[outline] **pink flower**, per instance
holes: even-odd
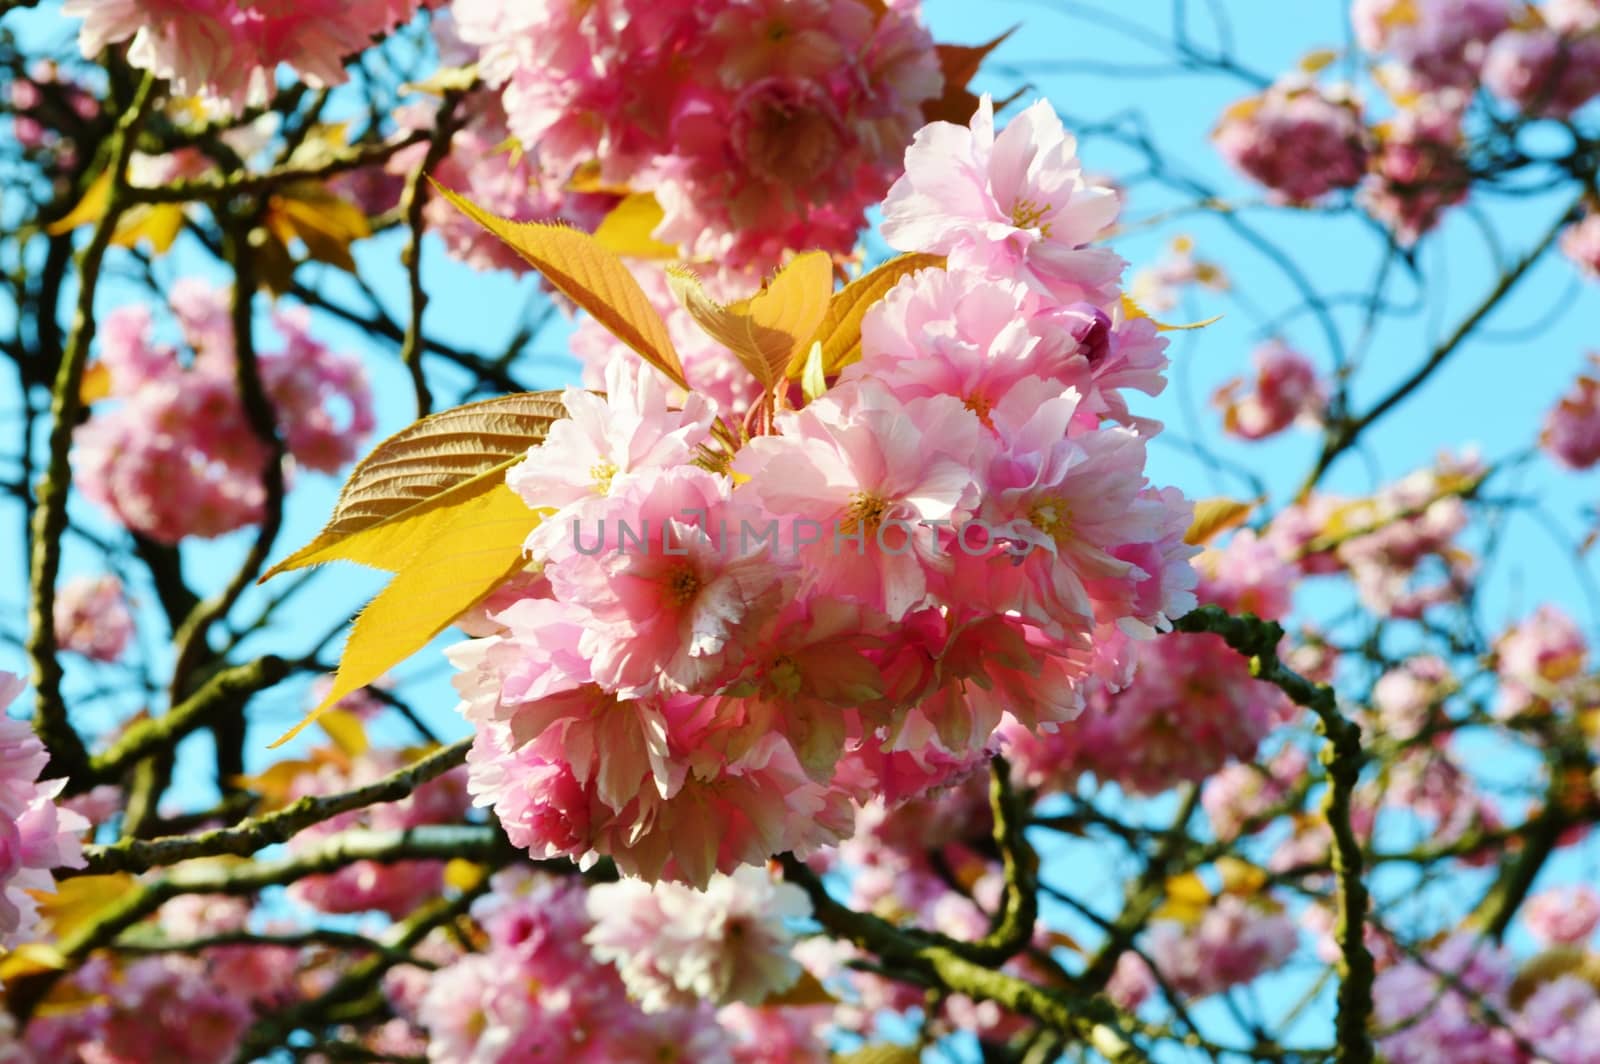
[[[1391,120],[1373,129],[1379,143],[1371,163],[1372,172],[1363,181],[1358,198],[1371,215],[1391,228],[1399,242],[1410,246],[1438,224],[1446,209],[1467,199],[1472,177],[1463,158],[1462,114],[1467,101],[1462,95],[1452,93],[1424,96]]]
[[[80,835],[91,827],[86,819],[57,805],[55,799],[65,785],[65,780],[40,781],[36,778],[47,762],[45,748],[25,722],[0,717],[0,949],[14,948],[36,933],[37,903],[31,892],[55,893],[51,870],[58,867],[83,867]],[[23,679],[8,673],[0,673],[0,711],[23,690]]]
[[[1255,831],[1266,825],[1261,822],[1280,807],[1302,781],[1310,764],[1306,754],[1296,746],[1285,746],[1264,765],[1241,763],[1227,766],[1206,782],[1202,795],[1202,804],[1218,839],[1229,840],[1238,836],[1248,827]]]
[[[1549,29],[1502,32],[1490,46],[1483,70],[1483,82],[1490,91],[1532,116],[1565,117],[1600,93],[1600,35],[1589,33],[1567,37]]]
[[[1192,562],[1201,576],[1195,595],[1202,602],[1219,606],[1233,614],[1248,613],[1267,620],[1281,620],[1289,613],[1296,574],[1280,557],[1272,545],[1258,538],[1251,529],[1242,529],[1232,535],[1225,547],[1207,549]]]
[[[679,412],[668,409],[666,386],[656,371],[639,363],[616,360],[607,368],[605,396],[597,396],[581,388],[567,388],[561,399],[567,415],[554,423],[543,441],[529,451],[528,459],[507,471],[507,484],[535,509],[558,509],[583,500],[604,496],[622,487],[628,476],[649,469],[664,469],[689,463],[698,444],[707,439],[714,411],[708,402],[691,395]]]
[[[980,427],[977,417],[951,396],[937,396],[903,403],[881,387],[862,385],[837,388],[801,411],[778,418],[781,435],[758,437],[738,453],[734,470],[752,481],[746,488],[780,524],[780,535],[792,541],[807,593],[835,595],[883,610],[893,620],[928,600],[928,572],[944,567],[928,523],[959,520],[974,490],[971,460]],[[803,527],[817,537],[807,545],[797,530]]]
[[[1573,386],[1547,414],[1539,443],[1561,466],[1572,470],[1585,470],[1600,461],[1600,379],[1588,374],[1580,374],[1575,380]],[[1592,228],[1600,233],[1600,214],[1590,217],[1595,224]],[[1600,366],[1600,356],[1590,355],[1591,365]]]
[[[1413,738],[1422,732],[1432,716],[1440,712],[1439,703],[1457,687],[1447,664],[1434,655],[1419,655],[1408,659],[1399,666],[1384,673],[1372,687],[1371,701],[1384,734],[1400,740]]]
[[[1180,995],[1195,998],[1211,995],[1235,986],[1248,984],[1263,974],[1283,966],[1298,948],[1297,925],[1284,913],[1265,910],[1238,896],[1225,894],[1214,900],[1194,927],[1186,928],[1173,921],[1156,921],[1149,932],[1148,955],[1169,986]]]
[[[1350,16],[1360,45],[1365,51],[1386,53],[1403,65],[1406,77],[1422,89],[1470,86],[1477,77],[1486,44],[1511,22],[1511,5],[1505,0],[1353,0]]]
[[[1316,86],[1297,79],[1278,82],[1260,94],[1230,106],[1212,135],[1219,153],[1238,170],[1270,189],[1274,198],[1292,204],[1309,204],[1333,190],[1354,187],[1364,173],[1367,153],[1359,111],[1351,100],[1333,97]]]
[[[1252,356],[1256,371],[1252,392],[1239,396],[1243,381],[1237,378],[1221,385],[1211,401],[1224,411],[1224,430],[1251,441],[1276,434],[1297,421],[1311,425],[1317,424],[1327,399],[1326,389],[1319,380],[1314,365],[1304,356],[1280,341],[1273,341],[1256,350]]]
[[[590,662],[591,675],[600,686],[626,699],[673,691],[706,691],[739,660],[738,651],[756,623],[779,605],[783,572],[773,557],[751,547],[742,530],[759,525],[756,512],[730,499],[728,481],[699,469],[683,468],[636,474],[600,505],[585,506],[564,531],[555,519],[545,528],[569,533],[572,540],[550,547],[551,559],[544,570],[557,600],[569,607],[568,616],[584,629],[577,648]]]
[[[1524,1058],[1512,1032],[1487,1018],[1479,1002],[1499,1011],[1507,1009],[1506,998],[1515,971],[1507,950],[1466,933],[1458,933],[1426,952],[1427,966],[1406,960],[1379,973],[1374,985],[1374,1017],[1379,1034],[1376,1045],[1385,1060],[1398,1064],[1422,1064],[1443,1059],[1468,1060],[1485,1064],[1514,1064]]]
[[[97,577],[81,577],[68,582],[58,592],[55,611],[55,635],[59,647],[99,662],[113,662],[120,658],[134,634],[133,619],[128,609],[121,581],[113,574]]]
[[[765,869],[744,866],[730,875],[716,875],[702,892],[672,882],[649,885],[631,880],[591,887],[586,900],[594,926],[585,938],[597,959],[615,964],[631,994],[648,1013],[702,1000],[718,1005],[737,1003],[758,1005],[770,995],[786,990],[801,976],[801,966],[788,955],[794,936],[785,921],[809,917],[812,908],[804,893],[790,883],[776,883]]]
[[[1600,924],[1600,894],[1587,885],[1576,885],[1571,887],[1546,889],[1530,898],[1523,910],[1523,919],[1531,933],[1547,946],[1584,946]]]
[[[1587,643],[1579,627],[1557,607],[1548,604],[1538,608],[1530,617],[1507,630],[1497,642],[1496,664],[1501,683],[1495,711],[1498,716],[1510,717],[1549,706],[1550,702],[1562,699],[1570,682],[1584,674],[1587,660]]]
[[[921,130],[906,154],[906,174],[888,191],[881,234],[894,249],[947,255],[953,268],[972,267],[1003,277],[1013,277],[1065,301],[1079,297],[1105,302],[1125,264],[1111,250],[1087,246],[1104,235],[1120,208],[1114,191],[1087,183],[1076,156],[1076,139],[1066,133],[1048,102],[1040,101],[1018,116],[996,137],[992,102],[986,94],[968,128],[938,121]]]

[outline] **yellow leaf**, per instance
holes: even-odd
[[[1250,897],[1261,892],[1267,884],[1269,877],[1266,871],[1259,867],[1236,857],[1225,856],[1218,859],[1215,864],[1221,876],[1223,893],[1245,897]]]
[[[75,877],[58,882],[54,893],[31,892],[38,901],[40,916],[55,938],[70,937],[89,924],[133,888],[136,879],[126,872],[104,875]]]
[[[505,242],[554,286],[679,387],[689,387],[666,327],[638,283],[619,258],[591,236],[568,227],[545,223],[519,223],[493,216],[444,186],[431,182],[441,195],[472,219]]]
[[[61,235],[86,224],[96,222],[104,216],[110,205],[112,178],[110,171],[106,169],[91,183],[80,200],[67,215],[47,227],[46,232],[50,235]]]
[[[610,211],[595,230],[594,237],[604,247],[621,256],[644,259],[674,259],[678,257],[678,247],[655,239],[652,234],[664,218],[664,212],[652,192],[631,194]]]
[[[1172,324],[1155,321],[1158,332],[1195,330],[1206,327],[1221,319],[1220,314],[1201,321],[1183,324]],[[1124,294],[1121,299],[1121,305],[1125,316],[1130,319],[1137,318],[1150,318],[1150,315],[1131,298]]]
[[[771,994],[759,1003],[761,1007],[799,1007],[837,1004],[839,999],[829,992],[810,972],[803,970],[797,982],[784,991]]]
[[[452,92],[466,92],[478,84],[479,74],[477,63],[462,66],[441,68],[422,81],[401,85],[401,92],[416,92],[441,97]]]
[[[139,205],[127,212],[118,223],[113,239],[115,245],[130,248],[136,247],[141,241],[148,242],[153,254],[159,256],[168,252],[181,231],[184,220],[183,207],[173,204]]]
[[[302,775],[317,771],[323,764],[336,759],[327,751],[313,751],[310,758],[304,760],[288,759],[277,761],[257,776],[235,776],[229,781],[236,787],[262,796],[263,811],[269,811],[288,804],[293,787]]]
[[[111,372],[104,362],[96,360],[88,365],[80,382],[80,401],[87,405],[108,397],[111,391]]]
[[[330,709],[323,714],[319,721],[321,727],[344,754],[352,758],[360,757],[370,747],[361,719],[354,714],[344,710]]]
[[[432,534],[389,584],[355,619],[332,686],[323,701],[298,724],[271,745],[273,749],[287,742],[345,696],[379,679],[392,667],[426,645],[467,610],[523,566],[523,543],[539,521],[539,515],[503,483],[466,501],[437,511],[438,519]]]
[[[584,194],[615,195],[625,197],[633,194],[631,189],[625,186],[608,183],[601,177],[601,167],[598,161],[591,161],[578,166],[568,180],[566,186],[567,191]]]
[[[393,572],[405,564],[435,532],[445,512],[504,483],[504,472],[544,438],[551,424],[566,415],[557,391],[508,395],[469,404],[424,418],[382,442],[355,467],[343,488],[327,525],[313,541],[268,571],[263,581],[281,572],[335,560],[346,560]]]
[[[44,943],[25,943],[0,956],[0,985],[8,984],[17,979],[45,972],[63,970],[68,966],[68,960],[54,947]]]
[[[669,270],[669,285],[682,304],[708,335],[729,348],[764,388],[771,389],[784,379],[798,353],[804,352],[828,313],[832,292],[832,262],[827,252],[811,251],[793,258],[752,298],[724,306],[708,297],[695,274],[682,268]]]
[[[1165,885],[1166,899],[1153,915],[1153,919],[1174,920],[1189,926],[1198,922],[1212,902],[1212,895],[1199,875],[1194,872],[1188,872],[1168,879]]]
[[[922,269],[944,267],[944,257],[912,252],[893,258],[849,283],[831,298],[827,313],[814,338],[822,344],[822,368],[825,375],[833,375],[860,358],[861,323],[867,311],[904,277]],[[798,378],[805,367],[803,361],[790,369],[790,378]]]
[[[1308,74],[1316,74],[1330,65],[1338,59],[1339,52],[1331,49],[1318,49],[1307,53],[1299,62],[1298,66],[1301,71]]]
[[[852,1052],[843,1054],[835,1054],[832,1059],[835,1064],[919,1064],[921,1057],[919,1052],[913,1047],[888,1043],[875,1043],[866,1045]]]
[[[319,184],[304,182],[290,187],[270,198],[264,222],[267,228],[285,244],[297,238],[304,244],[310,257],[353,273],[357,268],[348,248],[354,241],[371,235],[370,221],[360,209]]]
[[[447,862],[444,872],[444,883],[455,890],[464,892],[474,888],[483,880],[485,873],[483,866],[460,858],[456,858]]]
[[[1254,503],[1222,498],[1211,498],[1195,502],[1193,520],[1185,536],[1185,542],[1194,546],[1204,545],[1220,533],[1243,524],[1254,508]]]
[[[823,368],[822,346],[820,342],[814,341],[804,362],[801,375],[802,395],[807,402],[813,401],[826,391],[827,383]]]

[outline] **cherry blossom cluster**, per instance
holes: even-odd
[[[183,280],[171,287],[171,309],[182,330],[182,347],[159,341],[150,308],[134,304],[107,313],[100,327],[100,361],[109,378],[109,399],[93,406],[90,419],[77,430],[73,458],[76,482],[85,495],[130,529],[161,542],[174,543],[186,536],[214,537],[260,521],[266,499],[262,478],[269,451],[251,426],[239,394],[228,293],[197,280]],[[331,473],[352,459],[376,422],[365,374],[356,358],[333,352],[309,335],[309,315],[303,309],[281,308],[272,317],[283,347],[258,355],[259,381],[274,410],[279,432],[296,466]]]
[[[1571,388],[1547,413],[1540,437],[1540,445],[1559,465],[1571,470],[1585,470],[1600,462],[1600,380],[1591,373],[1578,374]],[[1591,354],[1588,359],[1591,370],[1600,365],[1600,355]]]
[[[1086,774],[1138,794],[1160,793],[1181,781],[1201,781],[1234,760],[1250,761],[1267,733],[1291,715],[1293,707],[1278,689],[1251,679],[1248,663],[1230,650],[1218,635],[1173,633],[1138,648],[1138,672],[1129,685],[1101,681],[1091,686],[1083,715],[1069,727],[1039,735],[1010,721],[1002,730],[1021,777],[1031,786],[1049,790],[1070,790]],[[1223,549],[1211,549],[1194,560],[1201,577],[1195,592],[1200,602],[1269,619],[1281,619],[1288,612],[1293,571],[1270,546],[1243,529]]]
[[[502,0],[457,0],[452,7],[461,39],[480,48],[479,71],[501,93],[509,132],[549,178],[561,184],[585,176],[592,185],[653,193],[665,215],[654,234],[689,257],[738,266],[771,266],[786,249],[820,247],[846,254],[853,249],[867,208],[877,202],[898,170],[901,153],[922,121],[922,105],[939,97],[943,83],[938,58],[914,0],[872,4],[861,0],[718,0],[709,3],[667,4],[625,0],[601,5],[564,0],[514,5]]]
[[[59,589],[55,603],[54,627],[57,646],[60,650],[79,654],[93,661],[114,663],[122,656],[134,634],[134,623],[121,582],[116,576],[107,574],[96,577],[79,577],[67,582]]]
[[[1600,94],[1600,7],[1591,0],[1554,0],[1535,6],[1503,0],[1356,0],[1349,11],[1357,42],[1370,61],[1373,80],[1393,109],[1383,116],[1347,84],[1319,85],[1314,72],[1326,63],[1320,58],[1225,111],[1213,134],[1218,151],[1238,170],[1267,188],[1274,200],[1297,205],[1315,204],[1334,191],[1358,188],[1360,203],[1407,245],[1435,226],[1446,208],[1466,199],[1473,177],[1465,160],[1464,123],[1478,87],[1525,118],[1564,118]]]
[[[278,66],[287,64],[304,82],[321,88],[346,82],[345,60],[369,48],[372,38],[410,20],[420,6],[432,6],[432,0],[358,0],[342,3],[269,3],[258,0],[64,0],[61,14],[83,20],[78,39],[84,57],[93,58],[108,46],[128,41],[128,62],[169,80],[177,93],[209,96],[238,108],[247,102],[264,103],[275,89]]]
[[[419,995],[414,980],[392,980],[386,989],[398,1012],[425,1032],[429,1060],[503,1064],[531,1060],[690,1060],[712,1064],[747,1064],[776,1060],[821,1064],[829,1058],[819,1031],[828,1011],[755,1008],[736,1004],[717,1009],[717,1001],[749,996],[757,1006],[767,990],[792,983],[800,971],[786,951],[790,936],[781,919],[809,911],[788,894],[797,888],[774,885],[764,870],[752,869],[713,881],[705,894],[660,884],[655,890],[632,881],[583,889],[582,884],[520,869],[497,873],[492,892],[473,905],[472,915],[488,940],[485,950],[461,956],[428,978]]]
[[[82,867],[81,837],[90,825],[82,816],[58,806],[55,799],[65,785],[65,780],[41,781],[37,778],[48,762],[47,752],[26,722],[0,717],[0,952],[31,940],[37,929],[37,901],[33,892],[51,893],[55,889],[51,870],[60,867]],[[0,710],[9,705],[23,689],[22,678],[0,672]]]
[[[1317,424],[1327,400],[1326,387],[1318,378],[1315,366],[1302,354],[1280,341],[1273,341],[1257,349],[1252,356],[1255,372],[1250,391],[1240,394],[1246,382],[1236,378],[1219,387],[1212,399],[1213,404],[1222,409],[1224,430],[1245,439],[1256,440],[1277,434],[1295,423]]]
[[[1322,492],[1277,513],[1263,538],[1303,576],[1343,574],[1351,577],[1362,604],[1379,615],[1415,619],[1430,607],[1457,600],[1475,572],[1475,560],[1454,541],[1468,524],[1467,508],[1460,495],[1484,476],[1480,459],[1470,454],[1459,458],[1443,454],[1434,468],[1419,469],[1384,487],[1370,497],[1353,499]]]
[[[672,409],[664,382],[634,359],[607,366],[605,395],[567,390],[567,415],[506,479],[530,507],[550,511],[529,540],[530,573],[497,593],[470,623],[480,638],[453,648],[464,713],[477,729],[471,788],[517,842],[538,856],[613,857],[627,874],[697,883],[787,850],[808,851],[851,833],[851,801],[897,788],[911,796],[980,755],[1006,712],[1024,727],[1049,731],[1077,716],[1093,679],[1121,689],[1135,668],[1130,638],[1151,635],[1193,604],[1188,504],[1176,490],[1150,488],[1143,474],[1145,442],[1157,427],[1130,414],[1123,392],[1160,390],[1164,342],[1150,319],[1129,316],[1118,301],[1119,257],[1091,244],[1115,218],[1115,196],[1083,179],[1070,139],[1047,104],[1031,106],[997,135],[987,100],[968,128],[936,122],[919,133],[885,205],[884,237],[897,249],[945,256],[947,265],[904,276],[862,321],[862,353],[819,398],[789,397],[770,425],[729,456],[711,436],[720,409],[697,390]]]

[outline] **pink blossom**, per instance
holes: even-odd
[[[1569,887],[1548,889],[1532,896],[1523,908],[1522,917],[1530,932],[1546,946],[1581,946],[1586,944],[1600,922],[1600,895],[1591,887],[1582,884]]]
[[[1225,547],[1205,549],[1193,562],[1200,577],[1195,594],[1200,602],[1216,605],[1233,614],[1250,614],[1268,620],[1282,620],[1290,612],[1296,573],[1281,558],[1276,549],[1249,529],[1241,529],[1230,537]]]
[[[799,535],[791,535],[807,591],[858,600],[898,619],[927,600],[929,572],[944,565],[925,523],[960,519],[974,492],[970,463],[980,425],[976,416],[953,397],[939,396],[902,402],[880,387],[859,385],[836,389],[798,413],[780,417],[780,436],[758,437],[738,453],[733,469],[752,480],[749,487],[764,508],[791,529],[808,520],[818,530],[816,542],[801,546]]]
[[[1435,655],[1417,655],[1406,660],[1399,666],[1384,673],[1372,687],[1371,701],[1384,734],[1398,740],[1411,739],[1420,734],[1433,716],[1439,712],[1439,702],[1457,686],[1446,663]]]
[[[1425,953],[1427,965],[1405,960],[1379,973],[1373,987],[1378,1049],[1385,1060],[1398,1064],[1422,1064],[1443,1059],[1475,1062],[1479,1064],[1515,1064],[1523,1058],[1512,1033],[1491,1020],[1475,1004],[1478,999],[1499,1011],[1507,1009],[1505,1000],[1514,972],[1508,951],[1466,933],[1455,934]]]
[[[1167,984],[1181,996],[1199,998],[1251,982],[1261,975],[1284,965],[1297,949],[1298,937],[1296,924],[1284,913],[1265,910],[1238,896],[1225,894],[1214,900],[1194,927],[1184,927],[1174,921],[1156,921],[1150,929],[1147,953]]]
[[[1257,828],[1263,825],[1254,822],[1276,811],[1303,781],[1310,762],[1303,750],[1293,746],[1285,746],[1264,765],[1241,763],[1226,766],[1206,782],[1202,795],[1202,804],[1218,839],[1233,839],[1248,827]]]
[[[1388,226],[1402,244],[1410,246],[1438,224],[1446,209],[1467,199],[1472,177],[1462,156],[1463,142],[1461,121],[1466,99],[1458,94],[1442,94],[1423,97],[1374,130],[1378,143],[1369,174],[1360,186],[1359,199],[1371,216]]]
[[[649,469],[663,469],[687,463],[693,456],[694,448],[708,437],[713,408],[701,398],[690,396],[681,410],[669,410],[665,383],[654,370],[639,363],[616,360],[607,367],[605,396],[597,396],[581,388],[566,388],[561,399],[567,415],[554,423],[543,441],[529,451],[528,459],[507,471],[507,484],[534,508],[559,508],[620,489],[630,475]]]
[[[906,154],[906,172],[890,190],[884,206],[883,238],[895,249],[947,255],[953,268],[970,266],[1004,277],[1014,277],[1065,301],[1081,297],[1103,302],[1120,275],[1124,262],[1110,250],[1087,246],[1104,236],[1120,208],[1113,190],[1087,183],[1077,159],[1075,138],[1066,133],[1048,102],[1040,101],[1012,120],[1001,134],[995,135],[992,100],[985,95],[968,128],[938,121],[921,130]]]
[[[1230,106],[1212,135],[1218,150],[1231,165],[1269,189],[1274,198],[1290,204],[1309,204],[1333,190],[1355,187],[1365,169],[1366,155],[1360,111],[1350,99],[1335,97],[1314,85],[1297,79],[1280,81],[1260,94]]]
[[[1508,629],[1497,642],[1496,664],[1501,683],[1495,713],[1502,717],[1510,717],[1543,708],[1563,698],[1566,685],[1585,671],[1588,651],[1586,640],[1577,625],[1557,607],[1548,604],[1538,608],[1531,616]]]
[[[1540,443],[1553,459],[1567,469],[1580,470],[1589,468],[1600,461],[1600,379],[1585,372],[1576,378],[1572,387],[1546,415]],[[1590,355],[1591,365],[1600,366],[1600,356]],[[1595,230],[1600,233],[1600,215],[1594,215]]]
[[[1549,29],[1526,30],[1501,33],[1491,45],[1483,67],[1483,82],[1491,92],[1532,116],[1563,117],[1576,110],[1600,93],[1600,35],[1589,33],[1568,37]]]
[[[730,875],[716,875],[702,892],[672,883],[645,884],[630,880],[593,886],[588,892],[589,914],[595,925],[585,938],[597,959],[615,964],[631,994],[646,1011],[661,1011],[672,1005],[702,1000],[718,1005],[737,1003],[757,1005],[770,995],[788,989],[801,975],[800,965],[788,955],[794,935],[784,921],[808,917],[812,909],[803,891],[789,883],[775,883],[767,870],[744,866]]]
[[[120,658],[134,634],[133,619],[128,609],[121,580],[110,574],[97,577],[80,577],[68,582],[57,593],[55,613],[55,637],[61,650],[79,653],[93,661],[114,662]]]
[[[1351,6],[1351,18],[1358,42],[1365,51],[1388,54],[1404,66],[1405,76],[1421,89],[1470,86],[1477,76],[1487,43],[1511,22],[1511,5],[1505,0],[1354,0]]]
[[[1224,411],[1224,430],[1251,441],[1276,434],[1297,421],[1310,425],[1317,424],[1327,399],[1326,388],[1318,378],[1314,365],[1304,356],[1280,341],[1273,341],[1255,350],[1252,358],[1256,372],[1249,392],[1239,395],[1244,382],[1236,378],[1219,387],[1212,399],[1213,404]]]
[[[38,781],[37,777],[47,763],[45,748],[25,722],[0,717],[0,948],[9,949],[27,941],[36,931],[37,904],[32,892],[54,893],[53,869],[61,866],[83,868],[80,836],[91,826],[85,818],[57,805],[55,800],[65,785],[65,780]],[[8,673],[0,673],[0,710],[11,703],[24,687],[23,679]]]

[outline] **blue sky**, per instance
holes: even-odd
[[[1171,169],[1208,187],[1280,250],[1264,253],[1213,212],[1147,225],[1190,200],[1145,181],[1131,185],[1128,233],[1115,244],[1135,269],[1153,262],[1177,233],[1193,236],[1199,256],[1220,262],[1233,280],[1233,293],[1198,292],[1172,318],[1225,317],[1200,332],[1175,334],[1171,387],[1138,410],[1166,421],[1169,434],[1150,451],[1150,477],[1198,496],[1247,493],[1241,483],[1212,473],[1181,442],[1201,438],[1223,458],[1255,470],[1281,506],[1315,455],[1316,437],[1296,430],[1261,445],[1226,441],[1206,400],[1215,385],[1242,370],[1251,349],[1267,335],[1279,335],[1327,368],[1331,357],[1329,339],[1309,315],[1273,324],[1298,301],[1294,286],[1273,255],[1282,254],[1321,293],[1361,292],[1377,268],[1383,246],[1375,231],[1343,216],[1262,208],[1260,191],[1232,174],[1206,140],[1219,111],[1253,89],[1234,73],[1172,71],[1168,38],[1172,5],[1147,0],[1111,5],[990,0],[927,0],[925,13],[938,39],[972,44],[1024,25],[992,58],[977,84],[1003,98],[1028,83],[1018,106],[1044,95],[1075,125],[1092,126],[1137,113]],[[1600,342],[1600,286],[1582,284],[1566,261],[1553,254],[1537,265],[1447,367],[1377,427],[1362,455],[1349,455],[1336,467],[1326,486],[1355,495],[1430,461],[1441,450],[1475,446],[1492,462],[1529,448],[1542,416]],[[1406,374],[1496,280],[1496,257],[1513,258],[1533,243],[1567,202],[1543,196],[1477,200],[1423,244],[1419,258],[1425,289],[1397,268],[1390,295],[1413,312],[1384,321],[1361,346],[1359,310],[1335,306],[1333,322],[1359,362],[1352,393],[1359,412]],[[1482,579],[1486,622],[1494,629],[1545,601],[1558,602],[1597,635],[1600,622],[1569,555],[1597,486],[1596,476],[1565,474],[1541,459],[1529,463],[1513,490],[1543,500],[1550,519],[1514,514],[1505,525],[1503,548]],[[1241,0],[1191,5],[1191,46],[1209,53],[1225,39],[1206,12],[1225,6],[1232,20],[1230,53],[1247,69],[1273,76],[1313,49],[1345,47],[1344,3]],[[538,293],[535,279],[475,273],[448,260],[432,241],[425,252],[429,331],[467,348],[498,350]],[[382,584],[378,574],[330,569],[251,651],[292,649],[355,609]],[[364,352],[379,400],[380,437],[405,426],[414,414],[406,371],[351,328],[324,322],[318,332],[336,347]],[[451,634],[395,671],[421,714],[441,736],[463,735],[439,646],[460,637]],[[280,756],[265,747],[306,709],[303,682],[268,692],[253,703],[250,757],[257,768]],[[292,497],[277,557],[314,535],[331,507],[337,482],[308,475]],[[564,352],[564,329],[551,329],[513,367],[531,388],[573,383],[577,364]],[[386,236],[357,248],[362,271],[396,316],[406,307],[396,238]],[[197,586],[215,587],[247,548],[246,535],[188,548],[187,569]],[[1081,145],[1086,170],[1126,177],[1144,168],[1142,158],[1101,136],[1085,136]],[[75,664],[69,678],[80,694],[119,677]],[[77,540],[68,546],[68,572],[96,571],[102,562]],[[210,267],[182,252],[158,265],[165,278]],[[54,36],[64,25],[46,10],[23,16],[35,32]],[[1553,872],[1562,879],[1596,871],[1592,857],[1571,857]],[[82,718],[95,725],[135,707],[121,697]],[[446,368],[435,367],[436,396],[448,399],[462,384]],[[19,648],[0,644],[0,667],[26,671]],[[100,294],[103,309],[129,300],[131,290],[111,284]],[[209,763],[204,736],[193,739],[184,752],[199,767]],[[73,515],[87,526],[107,530],[104,521],[80,502]],[[165,652],[147,636],[143,650],[160,676]],[[1089,854],[1068,848],[1061,857],[1077,869]],[[205,786],[186,786],[184,798],[205,801]],[[20,607],[23,579],[3,599]],[[9,417],[17,400],[0,393],[0,409]],[[1084,875],[1109,882],[1111,869],[1091,868]],[[1325,604],[1313,591],[1303,605],[1318,612]],[[147,612],[155,597],[135,584]],[[335,292],[350,285],[329,272]]]

